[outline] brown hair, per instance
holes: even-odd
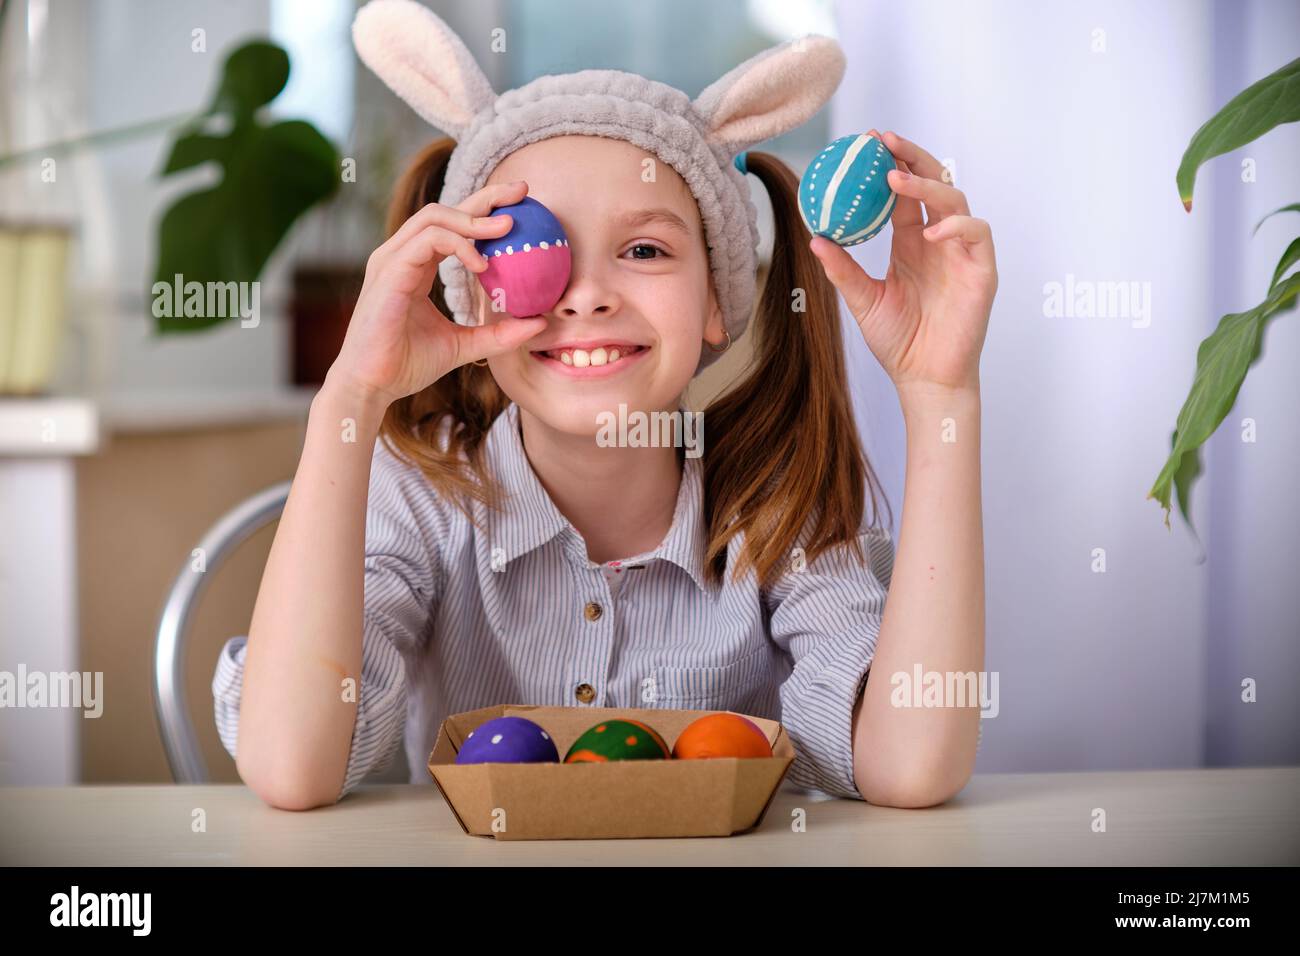
[[[845,542],[865,562],[857,537],[864,515],[864,485],[870,489],[873,525],[879,523],[879,500],[887,500],[862,448],[852,414],[843,354],[837,294],[809,247],[797,204],[798,179],[785,163],[771,154],[749,151],[746,168],[764,183],[773,208],[774,238],[771,262],[750,333],[757,336],[754,357],[745,377],[704,409],[710,448],[704,460],[705,575],[718,583],[725,572],[728,541],[744,531],[745,543],[732,578],[737,579],[753,566],[762,587],[767,587],[782,573],[793,549],[802,543],[808,561]],[[487,472],[484,440],[492,424],[509,403],[487,367],[465,364],[419,392],[396,401],[386,411],[380,434],[392,451],[419,467],[438,491],[469,516],[468,498],[499,508],[499,490]],[[388,212],[386,234],[390,236],[414,213],[439,197],[454,140],[442,137],[426,146],[414,159],[397,184]],[[450,316],[438,277],[429,296],[443,315]],[[805,312],[791,307],[794,289],[803,289]],[[444,421],[449,427],[444,449],[437,436]]]

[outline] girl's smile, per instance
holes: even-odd
[[[622,341],[604,341],[597,343],[566,344],[547,349],[533,350],[530,354],[546,368],[571,378],[605,378],[633,368],[648,351],[650,347]]]

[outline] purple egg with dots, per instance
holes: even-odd
[[[518,203],[494,208],[492,215],[508,214],[513,217],[512,228],[501,238],[474,241],[476,249],[487,258],[488,268],[476,276],[491,299],[488,307],[521,318],[544,314],[551,310],[560,299],[569,282],[571,267],[569,242],[558,220],[545,205],[530,197],[526,197]]]
[[[486,721],[468,735],[456,756],[455,764],[498,763],[520,763],[559,762],[558,750],[553,740],[545,730],[532,721],[521,717],[503,716]]]

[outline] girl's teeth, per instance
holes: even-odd
[[[592,366],[601,366],[613,363],[621,358],[623,354],[618,348],[597,347],[589,352],[582,349],[566,349],[561,351],[558,356],[559,360],[564,364],[575,367],[582,368]]]

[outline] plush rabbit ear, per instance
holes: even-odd
[[[413,0],[371,0],[357,12],[352,29],[354,45],[362,61],[391,89],[429,123],[458,140],[475,115],[496,100],[492,86],[460,38],[432,11]]]
[[[761,142],[795,128],[806,121],[826,103],[839,85],[845,70],[845,57],[839,44],[833,39],[818,35],[807,35],[763,51],[736,67],[705,89],[694,101],[695,108],[709,123],[711,140],[735,154]]]

